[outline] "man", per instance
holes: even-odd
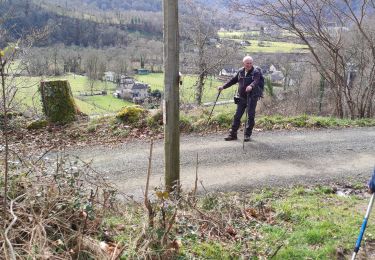
[[[248,119],[246,123],[246,127],[245,131],[244,140],[246,142],[250,141],[250,136],[251,138],[253,128],[255,124],[255,112],[257,104],[258,99],[262,96],[262,91],[260,87],[261,74],[260,70],[253,66],[253,59],[249,56],[245,56],[243,59],[243,66],[232,79],[222,86],[217,87],[219,92],[237,83],[239,84],[238,89],[238,98],[236,113],[235,113],[231,129],[228,136],[224,138],[226,141],[237,140],[237,132],[240,126],[240,121],[247,107]]]

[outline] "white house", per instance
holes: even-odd
[[[224,76],[235,76],[238,70],[230,66],[225,66],[221,69],[223,70],[220,70],[219,75]]]
[[[103,81],[104,79],[104,81],[115,82],[116,78],[116,76],[115,72],[109,71],[108,71],[104,73]]]
[[[242,46],[251,46],[251,42],[247,40],[243,40],[245,41],[241,41],[240,44]]]

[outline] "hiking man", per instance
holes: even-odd
[[[236,113],[235,113],[231,129],[228,136],[224,138],[226,141],[237,140],[237,132],[240,126],[240,121],[247,107],[248,119],[246,123],[246,127],[245,131],[244,140],[246,142],[250,141],[250,136],[252,135],[252,131],[255,124],[255,113],[257,102],[262,95],[263,89],[261,88],[262,80],[264,85],[264,80],[261,74],[260,69],[253,66],[253,58],[250,56],[245,56],[243,59],[243,66],[232,79],[222,86],[217,87],[219,92],[237,83],[239,84],[237,94],[235,98],[235,102],[237,105]]]

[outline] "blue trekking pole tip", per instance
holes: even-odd
[[[361,230],[360,228],[360,233],[356,242],[356,243],[353,254],[351,259],[354,260],[356,259],[356,256],[360,248],[362,239],[365,231],[370,213],[371,212],[374,201],[375,193],[373,193],[370,199],[370,201],[367,209],[366,214],[362,223]]]

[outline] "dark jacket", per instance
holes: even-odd
[[[252,69],[245,74],[245,68],[241,68],[233,78],[226,83],[223,87],[225,89],[237,83],[239,84],[238,91],[239,95],[242,99],[247,97],[246,88],[247,86],[251,85],[252,89],[250,93],[249,92],[250,97],[258,98],[262,96],[262,92],[259,86],[260,79],[261,75],[259,68],[253,66]]]

